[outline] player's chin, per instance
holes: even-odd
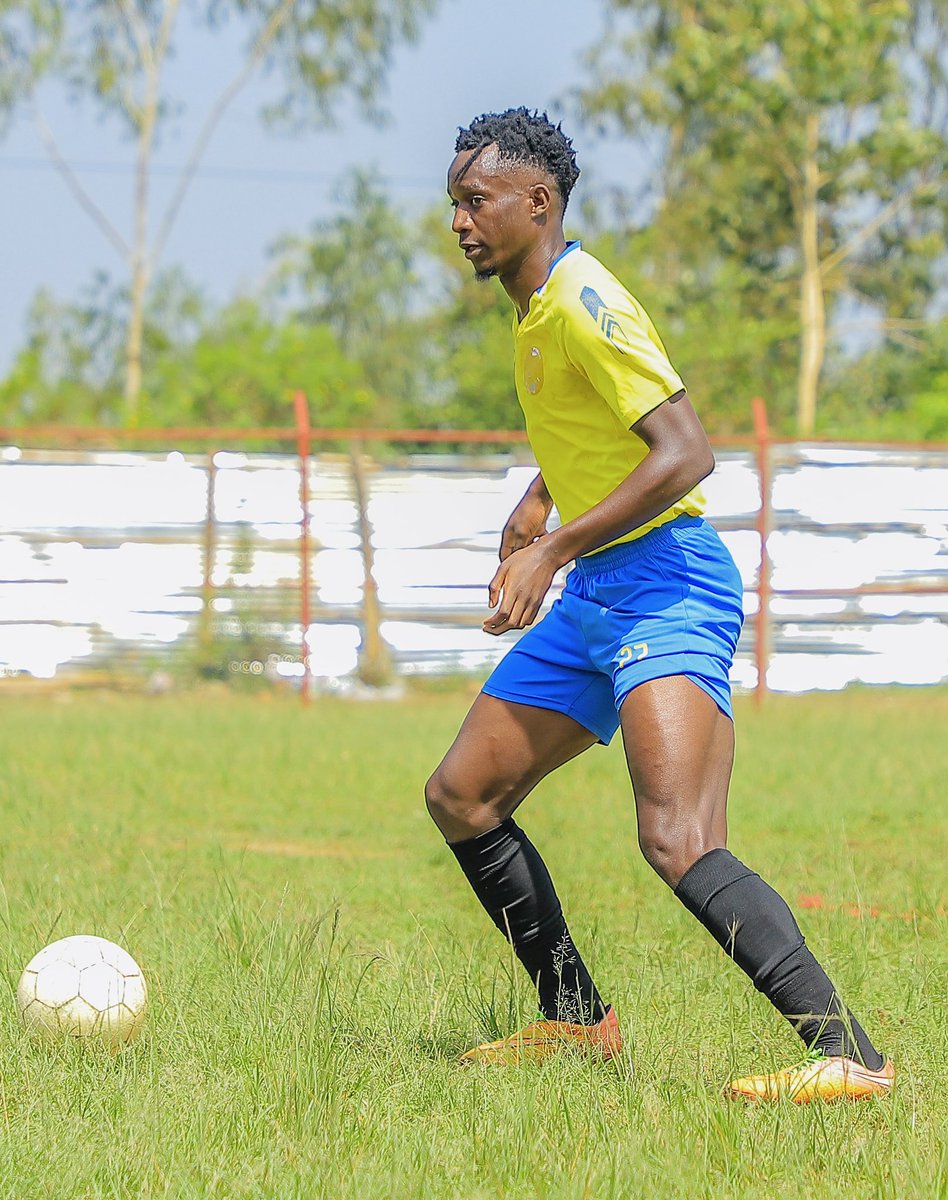
[[[475,269],[474,276],[478,282],[486,282],[497,275],[497,268],[493,266],[489,265],[482,268]]]

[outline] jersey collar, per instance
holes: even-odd
[[[557,265],[568,255],[574,251],[582,249],[580,240],[568,241],[565,248],[553,261],[550,266],[547,277],[544,281],[536,290],[534,294],[541,295]]]

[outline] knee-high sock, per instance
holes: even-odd
[[[788,1019],[808,1047],[832,1056],[841,1055],[857,1059],[873,1070],[880,1068],[884,1061],[850,1011],[841,1003],[831,981],[809,949],[788,906],[775,890],[725,849],[715,849],[702,856],[681,878],[674,893],[748,975],[755,986]]]
[[[497,828],[450,846],[474,891],[496,926],[512,944],[515,952],[538,989],[540,1009],[548,1019],[587,1024],[597,1023],[605,1015],[605,1007],[571,938],[548,871],[534,845],[510,817]]]

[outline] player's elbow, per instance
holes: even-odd
[[[682,496],[698,485],[713,471],[715,464],[713,452],[706,438],[693,438],[678,447],[669,464],[669,482],[675,492]]]
[[[696,474],[694,487],[701,482],[713,472],[716,462],[714,454],[709,442],[705,438],[702,445],[696,447],[694,456],[695,460],[694,467]]]

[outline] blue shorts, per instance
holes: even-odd
[[[564,712],[608,744],[619,725],[618,711],[627,695],[641,683],[661,677],[684,675],[710,695],[725,714],[731,718],[729,674],[743,619],[741,576],[717,532],[700,517],[681,516],[639,538],[578,559],[551,611],[508,652],[484,685],[483,691],[500,699]]]

